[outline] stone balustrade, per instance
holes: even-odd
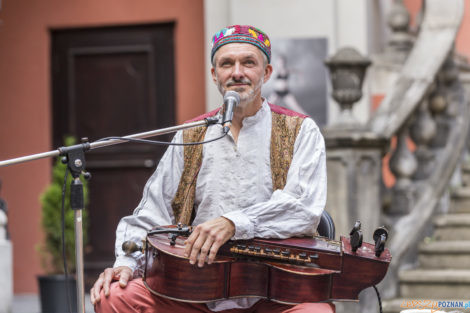
[[[387,244],[394,256],[386,279],[378,286],[386,298],[395,297],[399,268],[405,264],[415,260],[417,255],[409,252],[414,251],[428,229],[431,219],[446,193],[451,178],[458,166],[466,149],[466,142],[470,118],[470,112],[465,92],[459,79],[459,69],[454,61],[454,41],[462,19],[463,0],[426,0],[421,24],[415,38],[406,29],[409,18],[401,0],[395,0],[389,21],[392,31],[388,49],[380,56],[371,58],[380,63],[372,65],[376,68],[384,67],[393,79],[380,106],[367,124],[347,127],[335,124],[327,126],[324,130],[327,149],[328,187],[327,209],[334,219],[339,234],[347,234],[358,218],[362,221],[365,241],[372,241],[371,234],[375,228],[384,224],[389,227],[391,239]],[[395,178],[394,187],[388,188],[383,184],[382,171],[382,157],[389,150],[392,139],[397,143],[391,152],[389,167]],[[362,297],[361,306],[349,307],[343,311],[354,312],[367,312],[376,311],[376,299],[369,294]],[[343,312],[340,306],[337,312]]]

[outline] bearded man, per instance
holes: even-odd
[[[227,136],[220,140],[203,145],[180,147],[171,145],[162,158],[155,172],[146,184],[141,202],[132,215],[122,219],[117,228],[116,251],[116,261],[113,268],[108,268],[102,273],[90,292],[91,300],[98,312],[334,312],[334,306],[326,303],[306,303],[293,306],[272,302],[258,297],[230,299],[204,303],[189,303],[171,300],[154,295],[145,288],[141,278],[144,259],[142,253],[136,252],[131,256],[125,256],[121,249],[122,243],[128,240],[138,242],[145,238],[147,231],[155,226],[181,223],[194,225],[193,231],[186,241],[185,254],[191,264],[201,267],[213,262],[220,247],[230,239],[273,238],[284,238],[313,235],[319,222],[326,200],[326,170],[324,140],[315,122],[306,116],[269,104],[261,95],[262,85],[269,80],[272,73],[270,40],[264,32],[252,26],[235,25],[224,28],[213,36],[211,56],[212,60],[212,77],[222,96],[228,91],[236,91],[240,96],[240,104],[234,109],[232,125]],[[223,132],[221,124],[208,127],[200,127],[179,132],[174,136],[173,142],[196,142],[218,137]],[[218,114],[217,110],[196,119]]]

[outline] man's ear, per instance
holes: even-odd
[[[214,84],[215,83],[217,82],[216,73],[215,74],[215,69],[213,66],[211,69],[211,73]]]
[[[271,64],[267,64],[265,68],[264,79],[264,83],[266,83],[270,78],[273,71],[273,68]]]

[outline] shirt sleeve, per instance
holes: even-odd
[[[122,249],[122,243],[129,240],[139,243],[145,238],[148,231],[152,228],[159,225],[169,225],[174,224],[174,216],[171,206],[171,202],[176,192],[179,183],[183,168],[183,146],[169,146],[159,163],[158,167],[144,187],[143,196],[139,204],[132,214],[121,219],[118,225],[116,232],[115,252],[116,260],[113,267],[122,266],[129,266],[134,272],[135,277],[142,274],[144,262],[144,255],[140,252],[134,252],[131,256],[126,256]],[[178,132],[174,137],[172,142],[182,142],[182,133]]]
[[[324,140],[316,124],[307,117],[302,124],[294,145],[294,155],[287,176],[287,180],[284,189],[274,191],[270,199],[264,202],[258,203],[245,208],[227,213],[223,215],[235,224],[236,230],[233,239],[250,239],[255,237],[270,238],[286,238],[296,236],[307,236],[315,233],[326,202],[326,193],[327,189],[325,147]]]

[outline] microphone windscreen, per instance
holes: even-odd
[[[224,103],[225,103],[229,100],[227,99],[233,98],[235,100],[236,104],[239,104],[240,100],[240,96],[239,96],[238,92],[234,91],[227,91],[224,95]]]

